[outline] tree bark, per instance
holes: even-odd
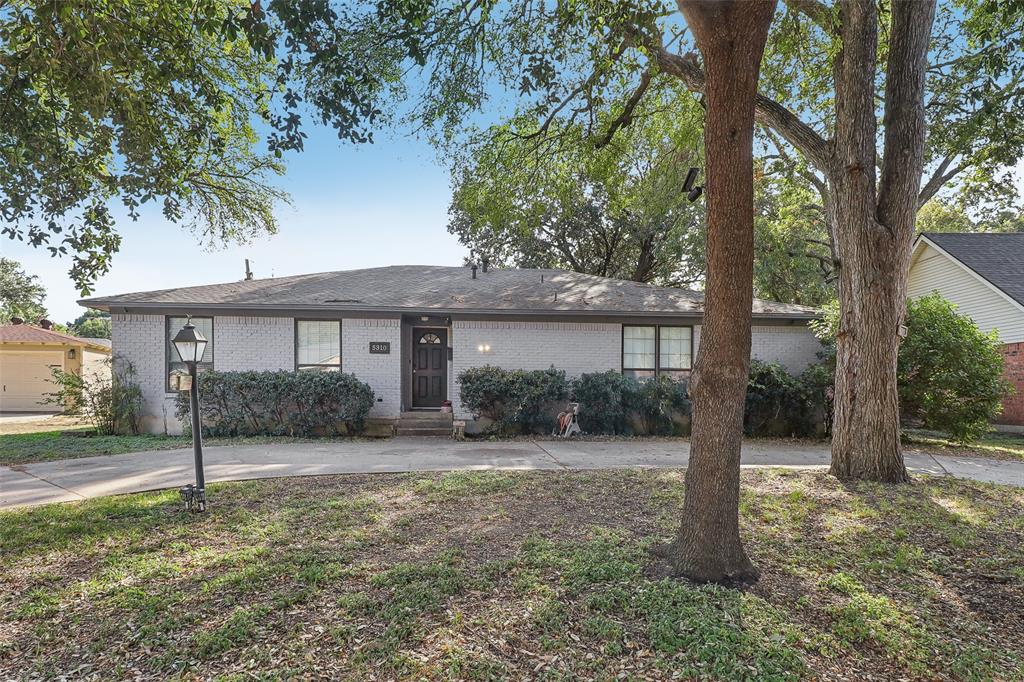
[[[901,450],[896,368],[905,304],[907,275],[922,173],[925,133],[923,100],[927,46],[935,10],[934,0],[892,3],[891,48],[887,67],[884,122],[885,134],[881,181],[876,198],[875,64],[877,48],[877,14],[874,0],[844,0],[841,19],[842,49],[835,66],[836,100],[835,159],[828,173],[834,193],[835,241],[840,262],[839,277],[840,325],[838,335],[831,473],[837,477],[893,482],[909,481]]]
[[[666,555],[675,573],[702,582],[740,582],[756,579],[759,573],[745,553],[739,534],[739,480],[744,406],[750,362],[753,277],[753,165],[752,146],[755,103],[762,56],[776,0],[706,2],[698,0],[679,0],[679,5],[703,55],[706,72],[705,102],[707,111],[705,127],[707,214],[707,277],[702,338],[690,386],[693,408],[692,434],[681,526]]]

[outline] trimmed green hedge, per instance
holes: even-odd
[[[204,433],[213,436],[264,435],[310,436],[358,433],[375,400],[371,387],[349,374],[338,372],[245,371],[241,372],[206,371],[199,374],[200,407]],[[188,392],[182,392],[177,396],[176,415],[187,426],[190,421]]]
[[[529,371],[523,370],[509,370],[488,365],[466,369],[458,377],[462,404],[475,414],[490,419],[493,423],[491,430],[500,433],[526,432],[549,432],[554,428],[556,414],[564,407],[569,394],[569,385],[564,371],[554,369]]]
[[[779,363],[765,363],[755,360],[751,364],[744,418],[744,432],[750,436],[790,436],[805,437],[826,434],[831,392],[831,377],[818,366],[812,366],[799,376],[790,375]]]
[[[688,381],[663,377],[638,381],[613,370],[602,373],[583,374],[572,382],[571,391],[573,400],[580,403],[580,424],[584,432],[595,434],[685,435],[689,433],[691,405],[688,396]]]
[[[688,394],[688,379],[676,380],[666,377],[638,381],[615,371],[585,374],[568,382],[563,371],[552,369],[537,371],[509,370],[491,366],[467,369],[458,376],[463,405],[476,415],[491,420],[490,431],[503,434],[551,432],[556,417],[570,398],[580,404],[580,425],[585,433],[633,435],[688,435],[690,428],[691,404]],[[754,436],[812,436],[825,434],[830,392],[827,373],[814,366],[795,378],[781,366],[753,361],[745,408],[745,433]]]

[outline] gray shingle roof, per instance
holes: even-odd
[[[942,249],[1014,300],[1024,306],[1024,233],[941,233],[930,232],[922,234]]]
[[[317,308],[352,311],[390,311],[599,314],[649,313],[662,314],[700,314],[703,310],[703,293],[683,289],[662,287],[559,270],[543,269],[491,269],[474,280],[468,267],[404,265],[263,279],[82,299],[81,304],[98,309],[122,308],[205,306],[222,308],[267,309]],[[756,315],[804,318],[814,317],[816,311],[810,307],[755,300],[753,310]]]

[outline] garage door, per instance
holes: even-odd
[[[55,412],[60,411],[57,405],[40,404],[46,394],[57,390],[51,382],[51,366],[62,367],[63,353],[59,351],[1,351],[0,356],[0,381],[2,388],[0,395],[0,412]]]

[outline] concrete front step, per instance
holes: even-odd
[[[400,418],[402,421],[411,420],[417,421],[422,420],[443,420],[450,423],[453,419],[453,415],[451,412],[429,411],[407,411],[401,413]]]
[[[422,427],[398,426],[396,432],[398,436],[435,437],[439,437],[450,438],[452,433],[452,427],[450,425],[446,427]]]

